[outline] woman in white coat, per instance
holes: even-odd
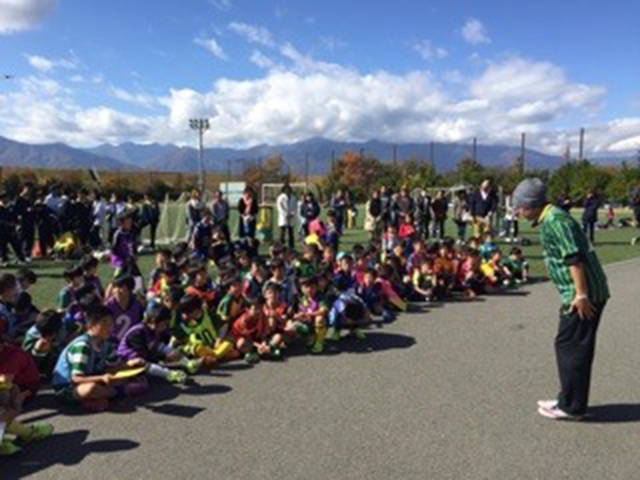
[[[290,186],[288,184],[284,185],[280,194],[277,198],[276,203],[278,214],[278,225],[280,228],[280,240],[283,245],[285,245],[285,238],[288,242],[288,246],[293,249],[294,245],[294,227],[296,222],[297,206],[297,201]]]

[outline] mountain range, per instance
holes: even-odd
[[[198,172],[198,150],[190,147],[181,147],[174,145],[125,143],[118,145],[106,144],[86,149],[74,148],[61,143],[34,145],[22,143],[0,137],[0,166],[15,166],[37,168],[81,169],[94,168],[100,170],[141,170],[165,172]],[[293,174],[304,175],[308,164],[308,174],[313,175],[327,174],[331,166],[332,158],[339,158],[344,152],[351,151],[389,163],[395,158],[400,162],[409,159],[430,159],[432,149],[430,143],[395,144],[373,140],[361,143],[353,142],[338,142],[320,138],[314,138],[300,142],[276,146],[260,145],[246,149],[206,148],[203,155],[206,171],[226,172],[228,168],[234,173],[242,172],[247,163],[255,163],[276,155],[281,155]],[[436,169],[441,172],[452,170],[461,159],[472,155],[471,144],[449,143],[433,143],[433,158]],[[476,157],[482,165],[499,166],[511,165],[520,154],[520,147],[504,145],[477,145]],[[561,165],[562,158],[526,149],[526,168],[554,169]],[[620,163],[621,159],[608,157],[599,163]]]

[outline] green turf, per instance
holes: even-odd
[[[622,228],[610,230],[601,230],[596,232],[596,250],[603,263],[612,263],[640,256],[640,245],[631,246],[630,241],[635,236],[640,235],[640,230],[632,228]],[[31,293],[35,304],[41,308],[54,307],[58,291],[65,285],[62,276],[63,269],[71,262],[35,261],[32,267],[39,277],[38,283],[32,288]],[[533,244],[524,248],[525,255],[530,260],[532,276],[541,277],[545,275],[541,249],[538,240],[537,232],[521,221],[522,236],[531,240]],[[347,230],[341,242],[341,249],[350,249],[355,243],[367,243],[368,234],[361,229],[362,214],[358,220],[358,228],[353,230]],[[153,267],[154,257],[150,255],[144,255],[139,258],[139,265],[143,273],[147,275]],[[108,264],[101,264],[99,272],[105,286],[111,277],[111,270]],[[452,221],[447,221],[447,234],[453,236],[456,232]],[[502,244],[502,248],[506,251],[511,247],[507,244]]]

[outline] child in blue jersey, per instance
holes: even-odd
[[[359,340],[364,340],[366,336],[362,328],[371,321],[370,313],[367,308],[363,300],[355,293],[355,289],[351,286],[347,277],[342,277],[336,282],[334,278],[334,284],[339,295],[332,304],[328,316],[328,328],[327,339],[337,342],[340,338],[340,330],[347,329]]]
[[[138,359],[123,362],[118,359],[115,349],[109,340],[112,334],[113,320],[110,310],[103,306],[95,306],[87,311],[85,332],[70,343],[59,356],[53,374],[52,385],[57,395],[69,401],[78,402],[88,411],[103,411],[108,408],[110,399],[138,394],[146,390],[145,382],[118,380],[114,374],[120,369],[144,366],[144,360]]]
[[[89,255],[84,257],[80,265],[83,271],[84,277],[84,282],[90,284],[94,286],[97,294],[100,299],[105,299],[105,292],[100,278],[97,274],[97,270],[99,265],[98,259],[92,255]]]
[[[66,310],[70,305],[76,301],[76,292],[84,283],[84,276],[83,271],[80,265],[74,265],[64,270],[64,277],[67,283],[60,291],[57,298],[57,306],[59,310]]]
[[[41,375],[48,377],[51,375],[58,357],[66,345],[67,337],[67,332],[63,320],[62,314],[53,309],[49,309],[39,313],[33,326],[27,331],[24,339],[22,345],[23,350],[30,353],[36,364]]]

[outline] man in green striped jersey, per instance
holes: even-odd
[[[560,321],[555,343],[555,350],[561,388],[557,399],[538,402],[538,412],[549,419],[580,420],[587,411],[592,365],[594,357],[597,328],[609,295],[607,279],[594,250],[576,220],[567,212],[546,202],[546,188],[541,180],[535,178],[522,181],[513,193],[513,204],[518,214],[540,228],[540,239],[544,252],[545,262],[550,278],[557,288],[561,297]]]

